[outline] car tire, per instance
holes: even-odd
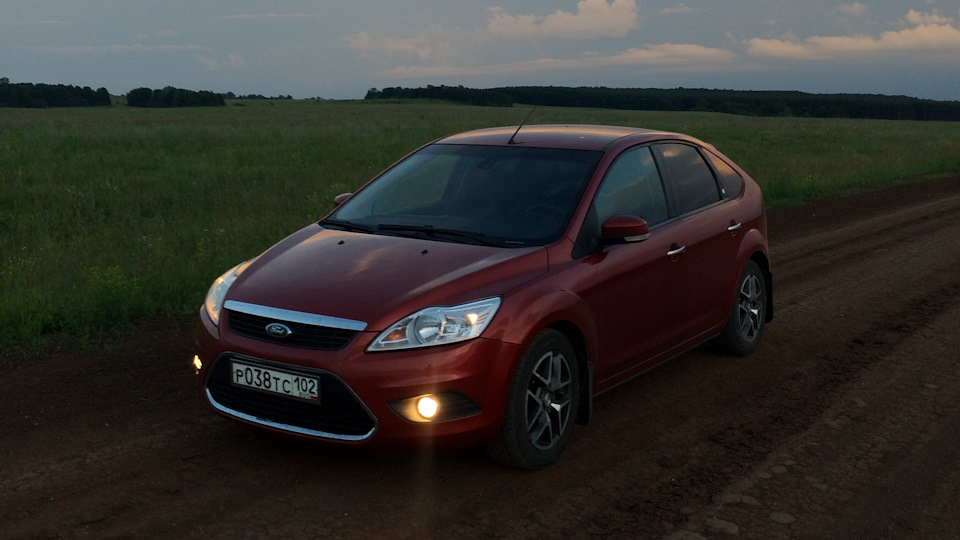
[[[567,338],[556,330],[548,329],[537,335],[520,360],[512,381],[503,422],[498,437],[486,446],[487,454],[498,463],[522,469],[537,470],[548,466],[558,458],[571,434],[577,417],[580,373],[575,351]]]
[[[745,356],[751,354],[758,346],[764,330],[767,316],[767,286],[762,270],[754,260],[748,260],[737,283],[736,296],[726,326],[716,341],[718,348],[725,353],[738,356]]]

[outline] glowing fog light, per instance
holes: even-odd
[[[418,399],[416,405],[418,414],[419,414],[426,419],[431,419],[435,417],[439,411],[439,402],[432,396],[425,396]]]
[[[198,374],[201,369],[202,369],[202,362],[198,355],[195,355],[192,362],[195,369]]]
[[[389,402],[388,405],[401,417],[407,421],[420,424],[427,424],[453,421],[480,414],[480,408],[476,403],[460,392],[449,390],[445,390]]]

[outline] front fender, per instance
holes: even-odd
[[[592,359],[597,354],[596,341],[596,326],[585,304],[578,295],[564,289],[542,290],[538,287],[530,287],[504,298],[498,317],[499,332],[495,337],[509,343],[527,346],[544,328],[571,325],[578,330],[586,344],[587,353]]]

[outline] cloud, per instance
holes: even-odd
[[[347,45],[356,52],[364,56],[381,55],[391,56],[398,55],[412,55],[423,59],[430,57],[431,45],[428,38],[424,37],[410,38],[398,38],[386,37],[376,38],[362,31],[345,38]]]
[[[137,33],[133,35],[134,38],[140,40],[146,40],[154,37],[169,38],[177,35],[179,33],[177,31],[169,29],[164,30],[160,30],[154,31],[150,33],[143,32]]]
[[[240,14],[219,16],[215,18],[218,20],[243,20],[266,19],[284,19],[307,18],[312,18],[316,16],[309,14],[298,14],[265,13],[267,14]]]
[[[675,7],[661,9],[658,13],[666,15],[677,14],[686,14],[693,13],[695,10],[689,7],[682,2]]]
[[[490,8],[493,16],[488,22],[486,29],[488,33],[499,39],[528,39],[532,40],[550,37],[581,39],[592,39],[604,37],[622,37],[638,26],[639,17],[636,0],[613,0],[609,3],[605,0],[582,0],[577,3],[577,14],[559,10],[547,16],[527,15],[510,15],[501,7]]]
[[[425,60],[441,61],[450,58],[460,29],[451,30],[440,27],[430,27],[418,36],[410,38],[374,37],[363,31],[344,38],[347,46],[355,52],[364,57],[377,56],[385,56],[389,57],[398,56],[417,58]]]
[[[911,10],[907,18],[917,26],[897,31],[884,32],[878,37],[864,35],[842,36],[812,36],[801,41],[794,36],[786,36],[782,39],[766,39],[756,38],[745,41],[748,54],[753,56],[802,59],[831,59],[843,57],[860,56],[867,54],[887,54],[908,51],[960,51],[960,30],[948,24],[953,20],[934,14],[924,14]]]
[[[550,37],[581,39],[605,37],[621,37],[637,26],[638,18],[636,0],[581,0],[577,5],[577,14],[559,11],[547,16],[524,15],[516,16],[510,15],[502,8],[490,8],[492,15],[485,26],[465,30],[458,27],[431,26],[416,36],[408,37],[374,36],[362,31],[344,38],[345,45],[359,56],[384,58],[403,57],[437,65],[451,63],[455,57],[460,57],[491,42],[521,39],[535,40]],[[402,67],[397,69],[410,70],[451,69],[440,66],[436,67]]]
[[[617,54],[605,56],[594,54],[572,59],[546,58],[515,62],[477,66],[400,66],[384,74],[396,78],[432,78],[486,75],[523,74],[535,72],[592,69],[607,67],[651,66],[668,67],[682,67],[688,70],[710,71],[728,64],[739,56],[728,50],[711,48],[690,44],[672,44],[668,43],[628,49]]]
[[[521,39],[534,40],[549,37],[580,39],[607,37],[621,37],[638,26],[637,0],[580,0],[575,14],[559,10],[548,16],[524,15],[514,16],[507,13],[504,8],[494,7],[489,9],[492,15],[485,27],[466,30],[432,25],[419,35],[411,37],[377,37],[363,31],[343,38],[347,47],[363,57],[399,57],[417,58],[423,61],[449,61],[467,41],[477,46],[483,42]]]
[[[663,68],[681,67],[692,70],[711,70],[734,61],[739,55],[733,51],[694,44],[662,43],[624,49],[615,53],[583,52],[577,57],[569,58],[544,57],[498,63],[484,63],[471,54],[493,41],[553,38],[580,39],[622,37],[639,24],[636,0],[580,0],[575,14],[559,10],[548,16],[510,15],[502,8],[490,8],[492,16],[485,26],[464,30],[460,28],[430,27],[417,36],[402,38],[373,36],[363,31],[344,38],[347,47],[360,56],[374,58],[407,57],[408,63],[383,71],[380,75],[393,78],[444,78],[592,69],[614,66],[657,66]],[[676,13],[685,12],[688,8],[681,3]]]
[[[639,48],[632,48],[620,54],[606,58],[604,62],[610,65],[644,65],[699,66],[709,68],[719,64],[731,62],[737,58],[736,54],[728,50],[707,47],[694,44],[676,44],[666,43]]]
[[[145,45],[141,44],[125,45],[116,44],[100,46],[79,46],[57,47],[52,46],[32,47],[32,49],[51,54],[70,56],[95,56],[129,54],[166,53],[193,52],[208,53],[210,49],[195,45]]]
[[[207,71],[219,71],[225,68],[234,69],[243,69],[246,65],[246,61],[242,56],[234,54],[229,54],[221,58],[218,58],[211,55],[203,54],[198,54],[194,57]]]
[[[841,13],[846,15],[859,17],[865,15],[867,11],[867,6],[859,2],[855,2],[853,3],[845,3],[840,5],[838,9]]]
[[[907,15],[907,20],[911,23],[917,25],[928,24],[950,24],[954,21],[952,18],[939,15],[937,12],[931,13],[923,13],[911,9]]]

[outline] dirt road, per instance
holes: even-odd
[[[142,334],[93,352],[60,351],[32,362],[0,357],[0,538],[672,538],[957,538],[960,528],[960,178],[930,181],[770,213],[771,243],[776,289],[776,315],[757,354],[747,358],[718,357],[702,347],[597,398],[594,422],[578,428],[562,459],[544,472],[525,473],[494,466],[480,452],[372,453],[316,447],[255,433],[216,416],[204,406],[191,379],[190,320],[145,323]]]

